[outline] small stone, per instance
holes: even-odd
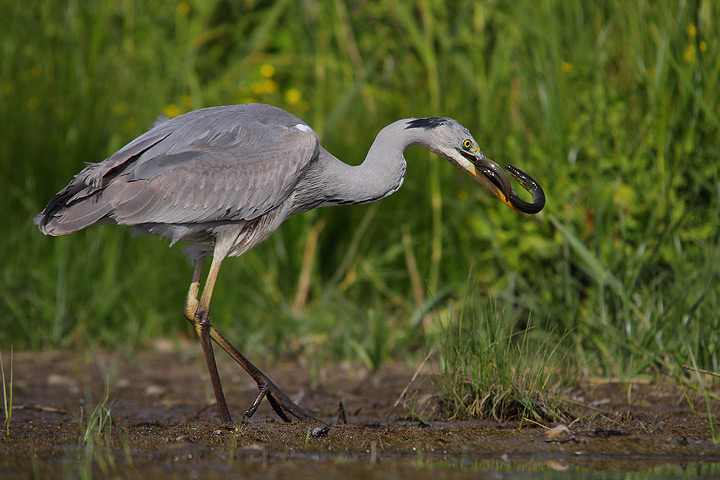
[[[78,386],[76,381],[72,378],[63,375],[51,373],[47,378],[47,385],[50,386],[67,388],[70,392],[74,393],[78,393],[80,390]]]
[[[327,437],[330,429],[330,425],[327,425],[323,427],[318,427],[312,430],[311,435],[312,437],[317,438]]]
[[[565,442],[573,438],[574,435],[566,425],[560,424],[544,432],[544,436],[546,441],[551,442]]]
[[[146,396],[152,396],[154,397],[162,395],[165,391],[162,387],[159,386],[154,384],[150,384],[145,388],[145,392],[144,392]]]

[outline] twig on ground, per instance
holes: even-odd
[[[399,404],[404,398],[413,382],[414,382],[422,368],[431,356],[436,352],[432,348],[418,367],[413,375],[411,379],[399,396],[395,402],[391,410],[384,416],[384,421],[387,421],[390,416],[394,413]]]
[[[720,377],[720,373],[715,373],[717,372],[710,371],[687,365],[682,365],[683,369],[697,372],[709,375],[716,377]]]
[[[43,412],[54,413],[65,415],[67,415],[70,413],[66,411],[55,407],[46,406],[35,404],[29,404],[27,405],[16,405],[12,406],[12,410],[27,410]]]

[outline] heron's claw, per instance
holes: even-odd
[[[243,424],[248,423],[249,419],[255,414],[263,398],[266,398],[277,415],[284,421],[289,423],[291,420],[287,414],[288,413],[300,420],[317,420],[307,413],[295,403],[267,378],[265,376],[258,386],[260,391],[254,402],[243,415],[242,420]]]
[[[273,409],[280,418],[287,423],[291,422],[290,418],[286,415],[278,401],[277,401],[273,395],[267,395],[267,398]]]
[[[520,184],[525,190],[531,193],[533,201],[529,203],[519,198],[514,190],[511,189],[511,193],[508,199],[514,208],[522,213],[535,214],[541,211],[545,204],[545,195],[541,186],[531,176],[520,170],[510,165],[505,168]]]

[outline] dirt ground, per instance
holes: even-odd
[[[238,474],[251,478],[293,477],[392,478],[504,478],[522,473],[533,478],[601,478],[621,471],[631,478],[672,478],[680,475],[706,479],[720,474],[720,447],[713,442],[703,398],[696,398],[673,383],[586,381],[567,394],[569,408],[578,420],[551,431],[544,427],[485,421],[443,422],[435,415],[431,367],[425,367],[410,387],[407,400],[392,408],[414,373],[415,367],[390,365],[377,375],[355,365],[343,364],[317,369],[300,362],[281,362],[263,369],[289,396],[323,422],[280,423],[265,402],[248,424],[221,427],[201,353],[195,345],[180,349],[158,349],[137,354],[73,352],[15,353],[13,368],[13,408],[9,434],[0,433],[0,477],[49,478],[152,475],[164,478],[221,478]],[[231,412],[237,422],[257,394],[257,387],[231,360],[218,355],[219,368]],[[99,402],[110,410],[110,417],[100,414],[92,412]],[[340,422],[338,405],[342,403],[347,423]],[[3,352],[7,383],[9,370],[7,351]],[[106,386],[109,400],[102,403]]]

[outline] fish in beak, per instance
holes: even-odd
[[[509,164],[507,170],[520,184],[526,190],[532,194],[532,203],[522,200],[513,189],[506,173],[497,163],[489,159],[481,151],[474,152],[458,149],[459,154],[467,161],[459,163],[459,167],[488,189],[491,193],[512,209],[521,213],[535,214],[541,211],[545,204],[545,195],[540,184],[527,174]]]

